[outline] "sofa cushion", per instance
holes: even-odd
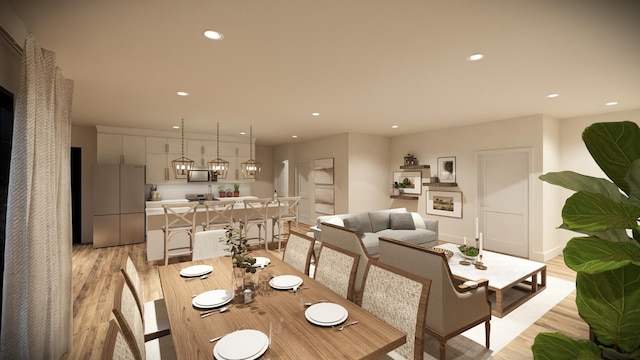
[[[324,222],[329,223],[334,225],[343,226],[344,228],[344,223],[341,217],[337,216],[330,216],[328,217],[324,217],[326,218],[321,221]]]
[[[379,237],[383,236],[402,241],[408,242],[417,245],[428,247],[436,246],[438,241],[436,233],[430,230],[423,229],[407,230],[396,230],[386,229],[388,230],[383,230],[375,234]]]
[[[379,240],[378,233],[364,233],[362,237],[362,241],[369,255],[377,255],[379,251],[378,248],[379,244]]]
[[[409,213],[389,213],[390,224],[389,228],[393,230],[415,230],[416,228],[414,223],[413,216]]]
[[[344,227],[357,231],[360,236],[364,235],[363,234],[363,233],[360,220],[359,221],[358,217],[353,216],[349,216],[342,219],[344,224]]]
[[[421,215],[415,212],[412,212],[411,214],[413,218],[415,228],[418,229],[418,228],[422,229],[426,229],[426,225],[423,218],[422,219]]]
[[[372,228],[370,232],[377,232],[386,229],[390,228],[389,217],[389,213],[407,213],[406,208],[393,208],[395,209],[390,209],[374,211],[369,212],[369,216]]]

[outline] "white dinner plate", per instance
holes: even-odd
[[[200,308],[213,308],[224,305],[230,302],[233,298],[232,292],[228,290],[211,290],[200,294],[193,298],[192,302],[193,306]]]
[[[274,288],[280,290],[287,290],[292,289],[297,286],[301,285],[303,281],[300,277],[293,275],[282,275],[274,277],[270,280],[269,284]]]
[[[212,272],[213,270],[213,266],[207,265],[194,265],[188,267],[181,270],[180,271],[180,275],[186,277],[196,277],[204,275]]]
[[[310,306],[305,312],[305,316],[307,320],[314,324],[322,326],[333,326],[344,322],[348,317],[348,311],[341,305],[333,303],[320,303]]]
[[[266,352],[269,345],[269,337],[261,331],[250,329],[234,331],[220,339],[214,347],[213,354],[216,359],[225,360],[251,360],[256,359]]]
[[[262,267],[266,266],[270,263],[270,259],[265,257],[255,257],[254,259],[256,260],[255,265],[254,263],[253,267]]]

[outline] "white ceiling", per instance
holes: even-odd
[[[258,144],[273,145],[347,132],[393,136],[435,129],[543,113],[559,119],[570,117],[640,108],[640,11],[634,0],[320,0],[6,0],[45,49],[53,50],[65,76],[75,81],[73,124],[92,124],[168,130],[185,118],[185,132],[215,133],[216,122],[220,122],[220,135],[235,135],[252,127]],[[201,33],[210,27],[224,33],[224,41],[207,40]],[[483,61],[470,62],[465,59],[475,51],[487,54]],[[178,90],[190,92],[188,98],[175,95]],[[547,99],[547,93],[560,93],[559,98]],[[605,106],[608,101],[619,101],[617,106]]]

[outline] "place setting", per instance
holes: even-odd
[[[180,276],[186,278],[185,281],[191,281],[199,278],[203,280],[207,278],[214,270],[213,266],[209,265],[199,264],[201,265],[193,265],[186,268],[180,270]]]
[[[257,267],[263,269],[268,266],[271,262],[271,260],[270,259],[266,257],[262,257],[258,256],[259,257],[254,257],[255,261],[255,263],[251,266],[253,267]]]
[[[241,329],[223,336],[216,340],[216,344],[213,349],[213,354],[215,359],[224,360],[253,360],[258,358],[264,354],[268,349],[270,344],[269,336],[261,331],[252,329]]]
[[[327,327],[333,327],[344,323],[348,318],[349,314],[346,308],[338,304],[327,302],[318,302],[310,306],[309,305],[305,311],[305,318],[311,323],[318,326]],[[357,321],[345,325],[345,326],[355,325]],[[342,331],[343,327],[338,330]]]
[[[207,309],[211,311],[201,312],[201,316],[217,312],[223,312],[229,309],[226,307],[227,309],[219,308],[230,303],[233,299],[233,294],[230,290],[220,289],[216,289],[214,290],[209,290],[195,296],[192,300],[192,305],[196,308],[203,309]]]
[[[274,277],[269,281],[269,285],[273,288],[277,290],[297,290],[299,286],[303,284],[303,279],[298,276],[292,275],[280,275]]]

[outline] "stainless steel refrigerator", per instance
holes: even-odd
[[[139,243],[144,242],[144,228],[145,216],[144,212],[145,196],[145,168],[141,165],[123,165],[99,164],[94,167],[94,184],[93,195],[94,205],[93,228],[93,248]]]

